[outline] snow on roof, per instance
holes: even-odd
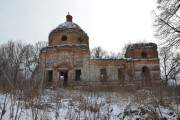
[[[82,30],[78,25],[72,22],[66,22],[61,24],[56,28],[65,29],[73,29]]]
[[[128,49],[132,49],[142,47],[149,48],[153,47],[157,47],[158,46],[154,43],[150,42],[146,43],[136,43],[128,45]]]
[[[80,27],[80,26],[75,23],[71,22],[65,22],[61,24],[56,28],[57,29],[52,30],[50,34],[54,32],[60,31],[73,32],[80,33],[88,37],[88,36]]]

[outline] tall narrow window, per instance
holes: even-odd
[[[118,71],[118,78],[120,81],[124,81],[125,77],[124,71],[123,68],[119,68]]]
[[[81,80],[81,70],[75,70],[75,81],[77,81]]]
[[[148,67],[143,67],[142,70],[142,78],[145,80],[149,80],[150,78],[150,71]]]
[[[53,76],[53,72],[54,71],[50,70],[48,71],[47,72],[47,82],[52,82]]]
[[[100,70],[100,80],[102,81],[106,81],[107,79],[107,73],[105,68],[101,69]]]
[[[59,71],[59,80],[61,80],[63,84],[63,87],[66,87],[68,83],[68,71],[66,70],[63,70]]]

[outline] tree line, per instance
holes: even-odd
[[[157,9],[153,11],[154,15],[154,20],[153,25],[155,29],[154,35],[160,42],[160,49],[159,54],[161,62],[161,67],[162,79],[164,79],[166,83],[167,84],[169,80],[175,80],[177,83],[177,80],[180,80],[180,54],[179,50],[180,44],[180,1],[178,0],[156,0],[157,4]]]
[[[6,83],[9,83],[20,84],[19,81],[30,81],[31,78],[33,73],[39,64],[39,55],[40,51],[42,48],[47,46],[47,42],[41,41],[34,44],[34,45],[30,44],[26,44],[21,41],[8,41],[7,43],[0,45],[0,80],[2,85]],[[180,78],[180,52],[176,49],[167,49],[168,47],[164,46],[166,47],[160,47],[159,52],[160,63],[161,69],[161,76],[167,85],[169,80],[174,80],[176,83]],[[91,59],[119,59],[124,57],[124,54],[127,48],[128,44],[123,48],[122,52],[117,53],[113,52],[108,52],[100,47],[96,47],[90,50],[90,53]]]
[[[37,42],[37,43],[33,45],[30,44],[26,44],[21,41],[8,41],[7,43],[0,45],[0,80],[2,85],[7,85],[8,82],[9,86],[12,82],[15,85],[21,84],[20,81],[22,82],[24,80],[30,80],[32,74],[38,65],[39,63],[39,53],[41,49],[42,48],[46,46],[48,44],[45,42]]]
[[[162,79],[166,81],[164,82],[167,84],[169,80],[176,80],[174,81],[180,80],[180,54],[179,50],[180,42],[180,1],[178,0],[156,0],[157,4],[157,9],[153,11],[154,15],[154,20],[153,25],[155,29],[154,36],[160,40],[159,53],[160,62],[161,68],[161,73]],[[42,48],[48,45],[47,44],[46,42],[37,42],[37,43],[33,45],[29,44],[26,44],[21,41],[8,41],[7,43],[0,45],[0,82],[1,84],[6,83],[10,83],[19,84],[18,81],[31,79],[31,76],[34,71],[37,67],[39,63],[39,53]],[[96,47],[91,50],[91,55],[90,55],[92,59],[117,59],[122,58],[126,50],[126,46],[122,51],[122,53],[108,52],[104,50],[100,47]]]

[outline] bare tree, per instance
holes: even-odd
[[[26,51],[25,58],[26,56],[25,67],[25,77],[26,75],[29,79],[39,64],[39,54],[41,49],[47,46],[47,42],[41,41],[38,42],[34,44],[36,45],[30,45],[32,44],[26,45]]]
[[[1,63],[2,63],[1,68],[1,72],[4,77],[7,76],[10,78],[8,79],[15,83],[17,79],[20,79],[22,77],[20,73],[22,72],[22,67],[23,67],[22,63],[23,65],[25,51],[26,51],[23,44],[19,41],[15,42],[10,41],[6,44],[4,44],[0,47],[0,51]]]
[[[125,56],[125,54],[128,48],[128,46],[132,43],[127,43],[129,44],[125,44],[123,48],[122,49],[121,54],[124,58]]]
[[[102,48],[98,46],[98,47],[93,48],[91,51],[91,57],[97,59],[101,59],[106,57],[107,56],[107,52],[104,50],[102,50]]]
[[[43,46],[44,47],[48,44],[45,42],[39,42],[34,45],[35,46],[28,44],[28,45],[21,42],[23,41],[18,41],[12,42],[14,41],[8,41],[7,43],[0,45],[0,79],[6,81],[8,80],[10,83],[10,81],[17,84],[20,84],[16,82],[18,81],[16,80],[21,80],[25,79],[30,78],[36,67],[38,66],[39,62],[39,53]]]
[[[93,48],[91,51],[91,58],[96,59],[117,59],[122,58],[122,54],[120,52],[118,53],[114,52],[110,51],[112,52],[107,52],[107,51],[102,49],[102,48],[98,46],[98,47]]]
[[[162,40],[162,44],[164,44],[168,46],[168,47],[175,46],[179,46],[180,44],[180,1],[178,0],[157,0],[158,7],[157,5],[157,7],[158,11],[154,12],[155,16],[154,27],[156,28],[155,32],[155,36],[160,39]]]
[[[162,47],[164,48],[161,48],[160,53],[161,66],[162,76],[166,83],[167,85],[168,83],[168,81],[171,80],[175,80],[175,81],[179,79],[180,79],[180,57],[178,52],[175,52],[170,49],[167,49],[166,47]]]
[[[112,52],[108,52],[106,58],[107,59],[119,59],[123,57],[121,53],[119,51],[118,53],[114,52],[110,51]]]

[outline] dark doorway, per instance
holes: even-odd
[[[150,72],[148,67],[143,67],[142,70],[142,74],[147,77],[150,77]]]
[[[105,68],[101,69],[100,70],[100,80],[102,81],[106,81],[107,79],[107,73]]]
[[[61,71],[60,72],[60,76],[59,77],[63,84],[63,87],[66,87],[67,86],[68,78],[68,71],[67,70],[63,70]]]
[[[75,81],[77,81],[81,80],[81,70],[75,70]]]
[[[48,71],[47,72],[47,82],[52,82],[53,76],[53,72],[54,71],[50,70]]]
[[[147,85],[151,83],[151,80],[150,71],[148,67],[142,67],[142,79],[143,81],[142,82]]]

